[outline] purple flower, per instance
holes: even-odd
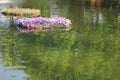
[[[46,18],[42,17],[38,17],[36,18],[21,18],[17,20],[16,21],[17,24],[21,24],[21,26],[29,28],[39,27],[43,27],[48,28],[53,26],[64,27],[68,26],[72,23],[71,22],[70,20],[63,17],[58,17]]]

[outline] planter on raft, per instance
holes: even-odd
[[[3,9],[1,12],[2,14],[6,16],[10,16],[23,17],[33,17],[40,16],[41,13],[40,10],[36,9],[24,8],[6,8],[8,9]]]
[[[16,21],[16,22],[19,27],[18,27],[21,32],[29,32],[38,31],[42,32],[47,31],[67,31],[71,29],[71,25],[70,27],[71,23],[72,22],[68,19],[63,17],[57,17],[47,18],[41,17],[37,17],[35,18],[21,18],[17,20]]]

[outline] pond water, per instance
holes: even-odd
[[[107,0],[103,2],[102,0],[73,0],[75,1],[69,0],[13,0],[7,0],[3,3],[1,2],[0,6],[0,10],[11,7],[37,8],[41,10],[41,16],[46,17],[62,16],[70,19],[72,23],[72,30],[65,32],[40,32],[22,33],[18,31],[16,27],[12,22],[9,17],[4,16],[0,13],[0,80],[119,80],[120,78],[120,12],[119,8],[120,2],[116,0],[110,0],[112,1]]]

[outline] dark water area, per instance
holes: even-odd
[[[119,80],[120,78],[120,22],[120,11],[119,7],[120,3],[120,0],[73,0],[75,1],[69,0],[0,0],[0,11],[5,8],[14,7],[35,8],[41,10],[41,16],[46,17],[51,17],[62,16],[70,19],[72,23],[72,30],[65,32],[37,32],[23,33],[19,31],[11,20],[8,16],[4,16],[0,13],[0,80]]]

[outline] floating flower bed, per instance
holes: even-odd
[[[6,8],[8,9],[3,9],[2,12],[3,15],[15,16],[26,17],[31,17],[40,16],[40,10],[36,9],[24,8]]]
[[[28,32],[37,31],[64,31],[69,30],[72,28],[70,27],[71,21],[70,20],[63,17],[57,17],[49,18],[38,17],[34,18],[21,18],[17,20],[16,21],[16,22],[23,31],[22,31],[23,33],[26,29]]]

